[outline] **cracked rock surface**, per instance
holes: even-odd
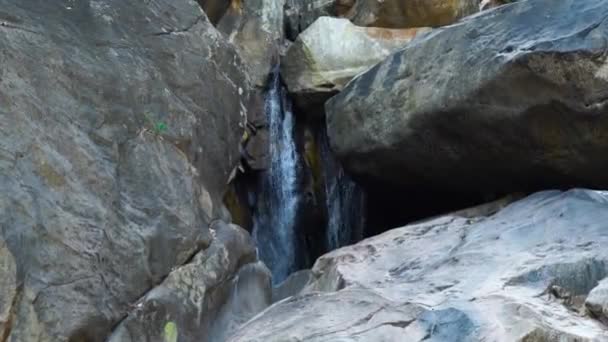
[[[250,82],[237,52],[209,22],[197,3],[189,0],[103,1],[0,0],[0,144],[0,341],[103,341],[136,301],[164,280],[173,268],[189,262],[193,256],[207,248],[212,240],[208,227],[212,220],[229,219],[221,201],[226,182],[239,159],[239,142],[250,96]]]
[[[312,269],[313,277],[303,294],[280,301],[249,322],[232,337],[231,342],[254,341],[435,341],[440,342],[481,341],[608,341],[608,329],[596,316],[584,310],[585,298],[589,295],[587,306],[595,307],[597,315],[605,315],[605,281],[601,282],[608,274],[608,250],[602,247],[608,243],[608,192],[575,189],[567,192],[551,191],[540,192],[513,203],[489,217],[444,216],[422,223],[399,228],[330,253],[320,258]]]

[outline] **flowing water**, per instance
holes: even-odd
[[[353,243],[361,240],[364,236],[365,214],[365,195],[361,188],[346,174],[343,169],[330,150],[329,143],[326,132],[323,130],[320,138],[321,154],[323,161],[325,183],[326,203],[328,218],[326,235],[328,250],[333,250]]]
[[[270,157],[271,161],[269,169],[262,176],[256,201],[258,209],[254,217],[253,235],[258,247],[258,253],[261,260],[265,262],[272,272],[274,284],[280,282],[296,269],[296,222],[300,199],[298,184],[299,159],[297,153],[294,135],[295,121],[291,104],[281,83],[278,70],[272,75],[265,101],[265,108],[269,124]]]
[[[318,226],[302,225],[304,215],[308,215],[302,186],[305,176],[301,157],[298,152],[295,136],[296,121],[292,109],[292,105],[280,80],[279,72],[275,71],[271,78],[265,100],[265,108],[269,129],[270,161],[269,169],[261,173],[256,189],[250,202],[255,208],[253,219],[253,236],[257,245],[259,258],[269,267],[273,275],[273,283],[277,284],[283,281],[288,275],[302,267],[309,267],[308,250],[301,250],[306,247],[297,240],[314,230],[320,231],[325,228],[325,241],[308,241],[324,250],[332,250],[361,240],[364,234],[365,195],[359,186],[348,177],[331,151],[324,127],[319,128],[317,136],[325,187],[325,202],[326,222]]]

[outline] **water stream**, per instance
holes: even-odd
[[[327,244],[330,251],[353,243],[361,240],[364,236],[365,214],[365,195],[362,189],[346,174],[338,161],[330,150],[329,143],[326,132],[323,130],[320,135],[321,156],[323,161],[323,168],[325,180],[325,189],[327,213],[328,219],[326,232]]]
[[[296,223],[298,209],[300,202],[300,195],[298,189],[298,178],[299,162],[294,135],[295,121],[291,103],[287,97],[285,89],[281,85],[279,73],[275,71],[271,78],[265,101],[265,108],[269,125],[270,156],[271,160],[269,170],[263,174],[259,188],[257,200],[258,209],[254,219],[253,235],[258,247],[259,256],[271,270],[273,275],[273,282],[277,283],[283,280],[292,272],[296,270]]]
[[[255,208],[253,216],[253,236],[257,245],[259,258],[269,267],[273,275],[273,283],[277,284],[286,279],[288,275],[302,267],[311,267],[310,263],[318,256],[312,254],[332,250],[361,240],[364,234],[365,197],[360,187],[347,176],[330,149],[326,132],[323,124],[316,133],[316,140],[320,155],[323,180],[316,180],[325,185],[325,193],[313,195],[325,199],[325,203],[321,202],[314,205],[326,208],[319,210],[326,213],[325,222],[305,220],[312,214],[304,187],[307,172],[304,166],[304,158],[299,154],[296,136],[296,123],[291,102],[280,80],[280,76],[277,69],[271,76],[265,99],[265,109],[268,121],[270,162],[269,169],[261,173],[254,193],[249,194],[255,197],[249,201]]]

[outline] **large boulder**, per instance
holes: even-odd
[[[302,111],[312,114],[323,112],[323,105],[326,100],[341,90],[352,78],[365,71],[397,50],[402,48],[418,34],[429,30],[424,28],[399,30],[389,29],[360,27],[353,25],[349,20],[327,17],[321,17],[311,26],[298,36],[297,40],[291,45],[281,62],[281,74],[290,93],[294,98],[296,104]]]
[[[606,115],[608,92],[608,71],[604,55],[608,30],[608,2],[602,0],[576,1],[531,0],[500,7],[469,18],[458,24],[435,30],[417,39],[356,79],[326,104],[328,133],[334,150],[350,171],[366,178],[412,188],[431,189],[457,193],[507,192],[579,185],[604,188],[608,186],[608,119]]]
[[[216,238],[209,248],[197,254],[191,262],[172,271],[164,281],[132,304],[132,310],[116,329],[107,342],[163,341],[163,337],[169,334],[177,335],[179,341],[221,342],[240,325],[271,304],[271,276],[267,268],[260,263],[252,263],[256,258],[255,247],[248,233],[238,226],[221,224],[217,228]]]
[[[479,11],[479,0],[356,0],[352,6],[342,16],[348,18],[357,25],[364,26],[399,28],[429,26],[435,27],[451,24],[461,18]]]
[[[250,66],[250,73],[254,83],[260,87],[265,87],[268,77],[274,65],[278,64],[280,50],[284,37],[284,8],[285,0],[232,0],[231,5],[219,22],[217,28],[227,36],[229,40],[239,47],[241,54]]]
[[[334,17],[344,15],[353,5],[356,0],[310,0],[306,1],[298,0],[285,0],[285,33],[287,38],[294,41],[300,33],[304,31],[320,17],[325,16],[329,16]]]
[[[592,315],[604,323],[608,325],[608,277],[600,282],[600,284],[591,291],[586,299],[585,303],[586,307],[591,314]]]
[[[210,244],[209,221],[229,218],[221,202],[227,179],[239,160],[239,145],[247,112],[250,82],[236,50],[208,21],[196,2],[187,0],[129,1],[108,0],[61,2],[41,0],[0,0],[0,47],[0,118],[0,241],[0,275],[0,318],[5,330],[0,339],[11,341],[103,341],[136,299],[161,282],[172,269],[185,263]],[[6,330],[6,303],[10,303],[10,262],[7,269],[6,249],[15,259],[17,292],[11,310],[11,323]]]
[[[427,341],[448,342],[471,341],[602,341],[608,340],[608,327],[583,312],[585,298],[608,274],[608,250],[604,247],[608,242],[608,192],[577,189],[565,192],[549,191],[537,193],[509,205],[492,216],[463,217],[448,215],[426,222],[392,230],[354,245],[334,251],[320,258],[313,268],[313,279],[304,293],[277,303],[239,329],[229,341],[233,342],[250,341]]]

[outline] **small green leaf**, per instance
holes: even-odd
[[[162,133],[166,131],[167,130],[167,126],[166,124],[162,122],[157,122],[156,125],[155,129],[158,133]]]
[[[165,342],[177,342],[178,335],[178,331],[177,326],[174,322],[170,321],[165,324],[164,329],[163,335],[164,339]]]

